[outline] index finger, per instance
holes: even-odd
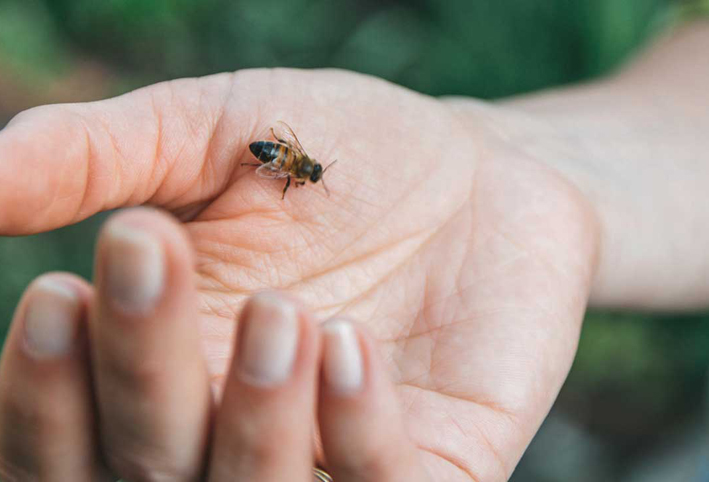
[[[251,78],[264,74],[257,72],[244,72],[240,74],[224,74],[198,79],[187,79],[154,85],[116,98],[90,103],[43,106],[20,113],[0,134],[0,235],[22,235],[48,230],[76,222],[102,210],[148,203],[174,210],[199,205],[223,189],[228,183],[238,162],[233,162],[253,129],[254,110],[247,104],[262,96],[252,94],[264,83]],[[235,99],[236,83],[246,87],[251,95]]]

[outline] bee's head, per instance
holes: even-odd
[[[313,170],[310,176],[310,180],[313,184],[314,183],[318,182],[322,177],[323,172],[322,165],[319,163],[315,163]]]
[[[322,183],[325,190],[329,197],[329,191],[326,185],[324,180],[323,175],[329,168],[337,162],[337,159],[329,165],[324,169],[323,169],[321,164],[316,162],[310,177],[310,181],[314,183],[322,179]]]

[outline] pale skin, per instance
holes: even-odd
[[[335,71],[257,70],[163,83],[102,102],[41,107],[18,115],[0,135],[0,235],[23,235],[64,226],[106,209],[151,204],[172,214],[141,208],[114,215],[100,235],[94,283],[53,272],[30,286],[17,311],[0,363],[0,475],[3,480],[209,480],[310,481],[313,460],[325,461],[337,482],[388,481],[506,481],[550,408],[570,368],[587,304],[662,309],[706,307],[709,233],[709,94],[709,25],[697,22],[664,39],[624,71],[598,83],[490,104],[466,99],[432,99],[370,77]],[[340,159],[327,176],[330,198],[318,183],[291,190],[282,202],[282,182],[260,179],[240,162],[251,162],[248,145],[280,118],[289,122],[310,154],[324,164]],[[284,376],[272,384],[245,374],[272,339],[241,336],[260,323],[272,323],[296,312],[298,343]],[[27,328],[52,310],[66,313],[74,332],[63,344]],[[275,369],[288,351],[282,345],[264,373]],[[264,296],[272,311],[256,317]],[[264,290],[279,290],[249,301],[249,295]],[[343,346],[343,329],[358,343]],[[333,316],[358,322],[324,323]]]

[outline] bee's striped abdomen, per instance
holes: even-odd
[[[264,141],[258,141],[250,144],[249,148],[252,153],[257,159],[263,163],[271,162],[272,161],[279,156],[281,146],[272,142]]]
[[[263,163],[271,162],[275,165],[281,167],[286,168],[291,165],[295,157],[295,153],[290,149],[284,145],[267,141],[256,141],[258,142],[251,143],[249,147],[252,153],[257,159]]]

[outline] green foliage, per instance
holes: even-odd
[[[667,387],[674,387],[683,392],[691,392],[696,397],[700,397],[709,361],[709,314],[660,315],[608,312],[595,312],[587,316],[574,368],[568,380],[566,389],[573,392],[591,387],[595,388],[623,386],[639,398],[660,405],[670,396],[675,395]]]
[[[426,93],[465,95],[492,98],[574,81],[601,74],[625,59],[670,11],[670,0],[595,0],[544,0],[501,2],[490,0],[420,0],[415,2],[335,0],[247,0],[163,1],[147,2],[136,0],[31,0],[32,5],[44,5],[45,9],[37,9],[37,19],[49,17],[55,20],[50,27],[39,21],[35,35],[19,35],[26,43],[50,43],[43,32],[58,29],[74,50],[111,63],[123,75],[141,83],[173,77],[190,76],[257,66],[325,67],[334,66],[377,75]],[[11,0],[9,5],[25,5],[19,0]]]
[[[26,82],[32,82],[41,86],[60,73],[68,68],[69,58],[68,45],[62,44],[58,37],[58,31],[51,17],[43,7],[41,3],[31,0],[23,2],[0,2],[0,58],[4,60],[3,67]]]

